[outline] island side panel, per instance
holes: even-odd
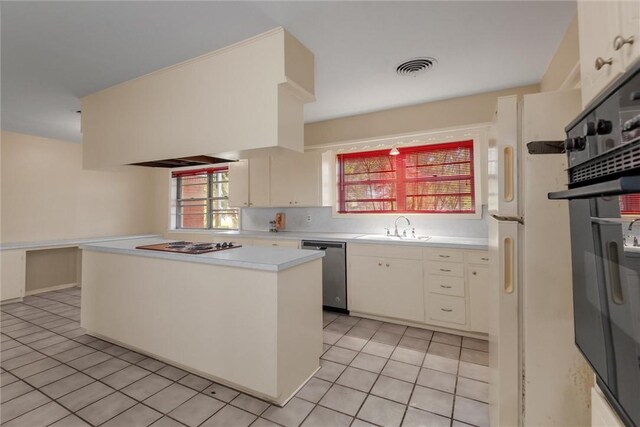
[[[278,279],[278,388],[280,396],[278,403],[283,404],[317,371],[323,346],[322,283],[322,259],[318,259],[282,272]]]
[[[277,398],[277,273],[253,270],[85,250],[83,254],[82,282],[83,288],[81,315],[82,326],[89,332],[111,339],[257,395],[272,400]]]

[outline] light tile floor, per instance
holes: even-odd
[[[441,426],[488,425],[488,346],[486,341],[325,312],[324,317],[324,350],[319,371],[283,409],[132,351],[86,335],[79,325],[80,289],[72,288],[28,297],[23,302],[1,306],[0,383],[0,423],[6,427],[71,426],[223,426],[311,426],[328,427],[351,426]]]

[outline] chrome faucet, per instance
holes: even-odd
[[[632,220],[630,224],[629,225],[628,230],[631,231],[633,226],[635,222],[640,221],[640,218],[635,218],[637,219]]]
[[[399,216],[395,221],[395,230],[394,235],[397,237],[401,237],[399,233],[398,232],[398,222],[401,218],[402,219],[406,220],[408,226],[412,225],[411,224],[408,218],[404,216]],[[406,229],[403,233],[403,236],[406,237]]]

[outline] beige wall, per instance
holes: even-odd
[[[68,142],[2,131],[0,140],[1,164],[1,239],[2,243],[40,241],[147,233],[155,231],[156,190],[155,172],[149,169],[130,167],[112,171],[82,171],[82,145]]]
[[[578,28],[577,16],[576,15],[567,29],[564,36],[545,73],[542,79],[540,86],[542,92],[557,90],[561,88],[566,89],[574,88],[573,81],[579,82],[579,51]],[[575,69],[578,75],[572,75]]]
[[[505,95],[535,93],[539,91],[539,85],[533,85],[497,91],[393,109],[319,122],[305,124],[305,146],[356,140],[446,128],[491,121],[495,110],[497,98]]]

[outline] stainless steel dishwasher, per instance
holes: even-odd
[[[346,242],[307,240],[303,240],[301,249],[322,250],[325,252],[322,269],[323,275],[323,308],[344,313],[348,313],[346,283]]]

